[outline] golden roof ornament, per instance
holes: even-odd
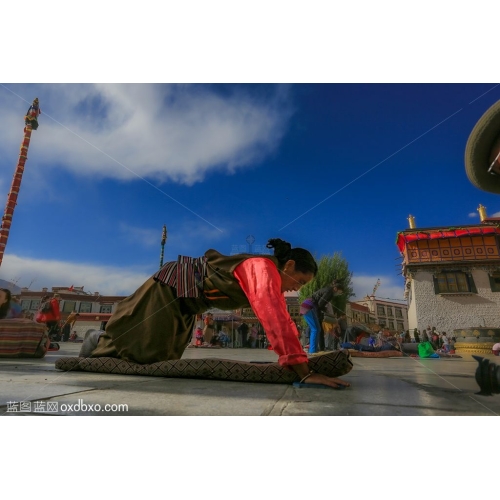
[[[482,222],[487,218],[486,207],[481,204],[478,205],[480,206],[476,209],[479,213],[480,221]]]

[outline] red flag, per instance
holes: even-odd
[[[68,291],[73,291],[74,287],[74,285],[70,285],[72,286],[68,288]]]

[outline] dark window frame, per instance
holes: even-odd
[[[79,313],[91,313],[92,311],[92,302],[85,302],[81,301],[79,305]],[[86,309],[89,305],[88,310],[82,310],[82,306],[85,306]]]
[[[500,292],[500,272],[494,272],[488,274],[490,285],[491,291],[494,292]],[[499,281],[497,283],[496,279],[497,280]]]
[[[471,273],[455,269],[451,269],[449,270],[444,270],[438,273],[433,276],[435,295],[458,294],[478,294],[477,289]],[[453,284],[456,284],[456,290],[454,289]]]
[[[76,301],[69,301],[65,300],[63,304],[62,311],[64,313],[70,313],[76,310]]]

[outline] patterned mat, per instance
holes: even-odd
[[[185,378],[192,378],[264,383],[282,383],[289,384],[298,381],[299,377],[291,370],[285,368],[276,363],[268,363],[262,364],[223,359],[184,359],[144,365],[109,357],[91,358],[65,357],[57,360],[55,364],[56,369],[64,371],[81,371],[133,375]],[[318,373],[333,377],[337,377],[350,372],[353,366],[349,353],[341,351],[336,351],[327,354],[313,357],[309,361],[310,369]]]
[[[398,357],[402,357],[405,355],[401,351],[393,350],[375,352],[359,351],[353,350],[349,350],[352,357],[380,358]]]

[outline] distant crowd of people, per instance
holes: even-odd
[[[264,331],[259,323],[236,322],[232,322],[230,327],[214,320],[212,313],[207,313],[204,318],[200,315],[197,316],[193,338],[191,344],[197,346],[259,348],[267,348],[269,345]]]
[[[0,288],[0,319],[9,319],[22,318],[31,320],[40,323],[44,323],[47,327],[48,334],[50,339],[55,342],[60,341],[66,342],[72,340],[76,340],[78,337],[76,331],[71,332],[79,315],[76,311],[71,312],[64,322],[61,319],[61,313],[59,305],[60,301],[60,296],[56,292],[53,297],[47,296],[42,297],[40,304],[36,312],[25,309],[22,309],[21,303],[18,297],[13,295],[9,289],[4,288]]]
[[[428,327],[421,331],[415,328],[413,332],[413,337],[410,337],[409,330],[404,334],[411,338],[409,338],[409,342],[414,342],[418,343],[425,342],[430,342],[434,350],[445,353],[455,353],[455,348],[456,338],[448,334],[444,331],[439,332],[436,327],[426,326]]]

